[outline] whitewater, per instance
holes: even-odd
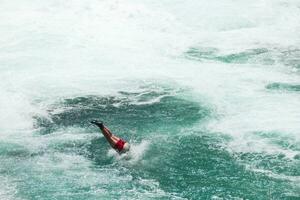
[[[93,199],[284,199],[300,199],[300,2],[296,0],[225,0],[221,1],[187,0],[163,0],[159,1],[141,0],[56,0],[42,1],[0,0],[0,200]],[[88,122],[93,119],[102,119],[114,133],[130,142],[132,147],[128,155],[119,155],[111,149],[99,131]]]

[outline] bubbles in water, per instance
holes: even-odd
[[[298,196],[295,178],[299,175],[296,167],[299,160],[299,73],[299,2],[295,0],[288,1],[274,0],[234,2],[230,0],[216,1],[137,1],[82,0],[41,2],[33,0],[25,3],[3,0],[0,7],[0,93],[0,139],[0,160],[11,172],[3,178],[5,184],[0,192],[0,198],[25,198],[52,197],[57,198],[72,197],[88,199],[110,198],[117,194],[125,194],[132,199],[149,198],[208,198],[232,198],[263,185],[268,182],[275,195],[286,195],[278,197]],[[133,147],[128,155],[117,155],[95,129],[87,125],[91,118],[102,118],[121,136],[127,136]],[[153,137],[168,139],[169,145],[165,149],[167,167],[158,170],[150,163],[156,163],[159,153],[164,148],[162,140],[154,144]],[[194,136],[213,135],[222,138],[216,143],[222,145],[222,149],[205,140],[199,147]],[[202,175],[216,172],[217,181],[205,182]],[[232,166],[237,171],[227,178],[223,172]],[[255,191],[263,198],[267,198],[266,187]],[[227,182],[238,184],[239,188],[226,188]],[[291,193],[285,193],[287,186],[293,185]],[[201,164],[200,157],[213,165]],[[245,170],[237,164],[251,165]],[[260,173],[272,174],[272,180]],[[186,146],[183,141],[188,141],[194,145]],[[187,132],[181,135],[184,139],[176,138],[183,132]],[[174,155],[174,150],[183,157]],[[148,169],[142,162],[149,163]],[[223,141],[225,136],[231,139]],[[199,153],[208,152],[208,156]],[[182,142],[176,143],[175,138]]]
[[[131,143],[130,141],[130,148],[129,152],[122,154],[117,153],[115,150],[111,149],[108,152],[108,156],[112,156],[113,157],[117,160],[119,161],[123,161],[129,164],[134,164],[142,160],[143,159],[143,155],[145,154],[147,150],[149,145],[149,141],[142,140],[141,143]]]

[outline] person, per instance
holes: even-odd
[[[130,144],[124,140],[118,137],[112,133],[111,132],[108,128],[104,126],[103,122],[98,120],[93,120],[89,123],[91,123],[99,127],[102,133],[111,146],[113,148],[120,154],[128,152],[130,148]]]

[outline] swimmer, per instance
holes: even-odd
[[[122,139],[116,136],[112,133],[111,133],[109,129],[103,125],[103,122],[96,120],[92,120],[91,123],[99,127],[102,133],[113,149],[114,148],[119,154],[125,153],[129,151],[130,147],[129,143]]]

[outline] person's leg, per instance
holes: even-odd
[[[118,137],[113,134],[107,127],[105,127],[101,121],[94,120],[90,123],[97,125],[100,129],[102,133],[109,143],[114,149],[118,149],[118,151],[122,151],[125,152],[129,150],[130,146],[129,145],[126,141],[122,140]],[[122,150],[123,147],[125,151]],[[118,144],[118,148],[117,146]],[[125,146],[122,146],[123,145]]]
[[[113,135],[109,129],[106,127],[104,127],[106,126],[100,127],[101,131],[106,133],[105,134],[112,136]]]
[[[114,147],[116,143],[117,142],[115,138],[112,137],[113,135],[108,128],[104,126],[102,121],[94,120],[90,122],[93,124],[94,124],[99,127],[102,133],[112,147],[114,148]]]
[[[109,130],[109,129],[104,126],[105,127],[100,128],[101,131],[104,136],[113,148],[115,147],[115,145],[119,139],[112,134]]]

